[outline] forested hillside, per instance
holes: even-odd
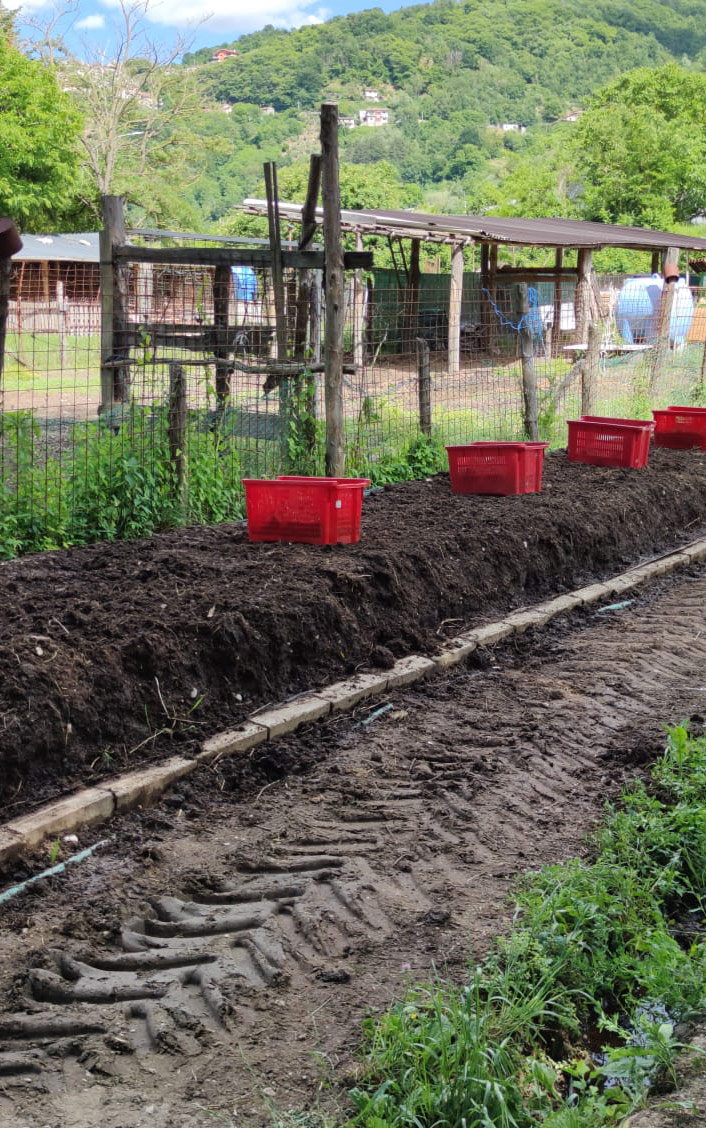
[[[659,225],[685,221],[706,209],[706,35],[703,0],[560,0],[440,0],[386,14],[376,8],[291,32],[270,28],[161,64],[143,48],[112,62],[41,56],[46,43],[35,44],[36,68],[50,66],[59,89],[72,97],[84,120],[83,150],[74,154],[84,170],[76,182],[75,201],[46,204],[55,226],[95,222],[99,192],[119,192],[127,197],[132,219],[188,228],[231,225],[230,212],[245,196],[261,190],[263,161],[274,159],[299,182],[305,162],[318,143],[318,106],[322,99],[337,100],[345,126],[341,130],[342,160],[356,169],[353,194],[362,204],[384,193],[405,205],[450,212],[494,211],[530,215],[560,214]],[[363,125],[360,114],[384,110],[384,124]],[[213,59],[219,45],[236,52],[220,62]],[[9,44],[7,67],[19,65]],[[127,21],[135,10],[121,9]]]
[[[502,185],[518,167],[527,192],[550,210],[570,211],[571,188],[557,168],[566,147],[561,119],[581,110],[594,92],[631,68],[660,66],[670,61],[697,72],[706,70],[706,26],[702,5],[691,0],[599,0],[590,7],[579,0],[438,0],[431,4],[405,8],[387,15],[375,9],[290,32],[269,28],[226,45],[239,54],[220,63],[210,62],[216,47],[185,56],[185,66],[198,70],[200,89],[217,103],[233,105],[233,111],[217,130],[224,140],[230,134],[241,153],[229,159],[228,181],[246,189],[251,177],[254,152],[265,151],[268,158],[283,139],[282,162],[301,156],[294,140],[324,96],[339,101],[341,114],[356,118],[365,106],[364,89],[377,90],[390,122],[378,128],[359,126],[342,131],[343,159],[360,164],[391,163],[402,181],[425,190],[427,206],[468,211],[495,204],[503,208]],[[202,185],[199,201],[214,219],[230,194],[227,185],[208,201]],[[261,118],[259,131],[251,110],[260,104],[273,107],[276,115]],[[208,184],[222,185],[222,165],[217,160],[209,170]],[[523,160],[531,166],[524,171],[539,181],[533,187],[522,174]],[[522,199],[526,209],[533,210],[533,199]]]

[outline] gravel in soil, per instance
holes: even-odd
[[[342,1120],[356,1075],[361,1020],[437,970],[460,979],[510,921],[508,894],[515,874],[584,851],[584,836],[600,819],[603,804],[664,744],[662,723],[702,712],[706,655],[706,570],[692,569],[648,589],[620,612],[582,611],[567,621],[472,657],[468,665],[389,695],[390,710],[370,721],[377,703],[318,724],[247,757],[200,768],[154,808],[111,821],[112,843],[61,880],[44,883],[6,906],[0,938],[0,1125],[27,1128],[188,1128],[209,1124],[257,1126],[273,1123],[272,1109],[323,1110]],[[84,832],[78,845],[86,845],[104,832]]]
[[[386,666],[409,651],[433,651],[439,644],[439,623],[453,634],[461,624],[566,588],[696,535],[706,521],[706,452],[655,450],[645,470],[605,469],[569,463],[561,451],[547,457],[542,494],[505,498],[452,495],[447,475],[388,487],[365,500],[361,544],[328,548],[286,544],[250,544],[242,527],[190,528],[144,540],[48,553],[7,563],[0,568],[0,801],[6,818],[76,787],[167,754],[195,752],[204,736],[235,723],[254,708],[371,665]]]

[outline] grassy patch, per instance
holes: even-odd
[[[609,813],[591,862],[576,859],[526,876],[516,893],[516,925],[483,966],[474,969],[465,987],[438,977],[433,984],[417,986],[382,1018],[366,1022],[366,1078],[351,1094],[357,1112],[348,1123],[373,1128],[413,1125],[419,1128],[529,1128],[540,1123],[556,1128],[596,1128],[614,1123],[642,1105],[655,1087],[669,1083],[680,1047],[674,1032],[676,1023],[706,1010],[706,947],[701,933],[706,885],[706,740],[690,738],[681,726],[670,731],[667,750],[654,769],[650,788],[637,783]],[[589,1031],[602,1033],[605,1044],[599,1055],[589,1051]]]

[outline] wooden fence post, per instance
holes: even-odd
[[[187,407],[185,370],[181,364],[174,362],[169,364],[168,440],[171,460],[175,474],[175,492],[180,509],[183,509],[185,502],[185,454]]]
[[[519,283],[517,287],[517,306],[520,327],[519,334],[521,354],[522,374],[524,428],[527,439],[534,441],[539,441],[538,412],[538,398],[536,376],[534,365],[533,340],[531,328],[528,323],[529,305],[527,283]]]
[[[338,106],[334,103],[322,103],[321,110],[322,189],[324,229],[326,304],[324,343],[325,405],[326,413],[326,475],[336,477],[343,476],[345,459],[344,438],[342,369],[343,365],[344,277],[342,249],[338,143]]]
[[[452,248],[448,322],[448,372],[450,376],[458,376],[460,372],[460,345],[464,263],[463,258],[463,243],[455,243]]]
[[[232,282],[231,268],[226,264],[218,264],[215,268],[213,283],[213,307],[216,344],[214,355],[216,359],[215,372],[216,410],[219,416],[224,412],[229,393],[229,352],[227,342],[229,326],[229,311]]]
[[[582,344],[587,340],[588,327],[591,321],[591,289],[592,251],[587,249],[580,249],[578,253],[577,270],[578,274],[575,292],[574,306],[575,310],[575,343]]]
[[[667,251],[664,264],[665,278],[658,312],[656,341],[652,351],[649,382],[649,392],[651,396],[663,372],[669,351],[671,321],[674,299],[675,284],[676,278],[667,276],[669,272],[668,268],[673,267],[678,272],[679,248],[670,247]]]
[[[581,411],[583,415],[597,415],[598,393],[598,379],[600,356],[600,350],[603,334],[603,327],[601,321],[593,320],[588,324],[588,336],[587,349],[582,366],[581,399]]]
[[[431,437],[432,427],[430,367],[430,347],[427,341],[420,337],[416,338],[417,354],[418,392],[420,429],[427,437]]]
[[[105,195],[102,199],[103,227],[99,235],[101,292],[101,392],[99,414],[109,412],[115,404],[129,401],[129,379],[128,356],[123,354],[123,335],[127,320],[127,278],[124,263],[114,262],[113,247],[125,245],[126,238],[122,197]]]

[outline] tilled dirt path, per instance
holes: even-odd
[[[392,695],[387,713],[370,704],[353,716],[326,721],[259,754],[260,782],[245,786],[242,765],[223,761],[218,772],[200,772],[160,807],[110,824],[111,844],[53,886],[45,884],[11,903],[0,938],[4,1006],[0,1019],[0,1125],[16,1128],[190,1128],[197,1125],[271,1124],[271,1109],[345,1109],[363,1015],[383,1008],[411,982],[438,972],[458,976],[508,922],[507,892],[516,873],[575,854],[600,816],[602,804],[664,741],[661,722],[692,715],[706,698],[706,572],[682,575],[645,594],[625,612],[592,612],[474,660],[476,664]]]

